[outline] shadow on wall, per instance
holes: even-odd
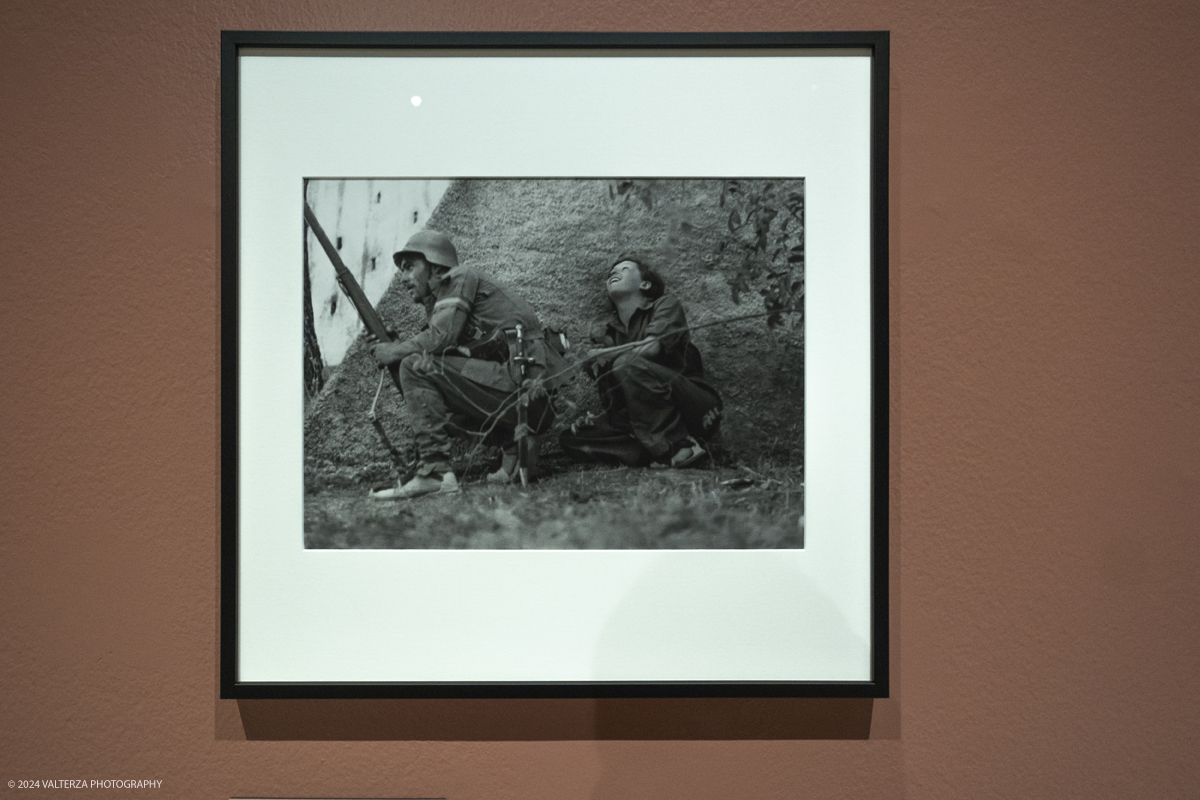
[[[669,291],[684,301],[692,326],[763,311],[763,299],[756,291],[741,291],[741,303],[733,302],[731,283],[746,254],[721,242],[731,237],[732,216],[719,180],[656,180],[650,201],[611,192],[612,182],[600,180],[460,180],[452,183],[430,218],[428,226],[452,237],[462,265],[476,268],[511,286],[533,304],[545,326],[565,331],[573,343],[586,340],[592,321],[608,313],[602,278],[619,254],[645,256],[664,276]],[[724,434],[730,450],[752,464],[761,456],[799,465],[803,456],[804,338],[798,315],[791,315],[779,326],[769,328],[761,318],[703,328],[692,335],[704,358],[706,371],[725,399]],[[363,422],[378,386],[378,372],[361,337],[349,345],[345,359],[307,411],[305,426],[306,473],[388,472],[393,457],[372,426]],[[424,314],[394,282],[378,303],[379,313],[402,337],[414,334],[424,322]],[[390,441],[403,450],[412,442],[400,398],[393,389],[380,398],[378,418]],[[581,378],[565,391],[571,399],[585,403],[595,392]],[[802,202],[803,180],[774,182]]]
[[[300,741],[561,741],[584,740],[866,740],[870,735],[873,701],[868,699],[805,698],[669,698],[661,699],[579,699],[251,700],[236,701],[247,740]]]
[[[870,678],[870,647],[865,632],[856,634],[839,605],[824,592],[801,567],[806,555],[801,551],[685,551],[656,555],[626,588],[596,635],[591,674],[598,680],[617,681],[643,676],[658,680],[840,681],[855,675]]]

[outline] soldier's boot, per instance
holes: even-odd
[[[401,484],[399,478],[394,487],[372,490],[369,496],[376,500],[387,500],[410,499],[431,494],[451,494],[458,493],[460,489],[456,476],[447,462],[422,463],[413,479]]]
[[[710,455],[693,436],[689,436],[675,445],[667,457],[660,461],[653,462],[650,466],[655,469],[665,469],[672,468],[677,469],[690,467],[696,465]]]

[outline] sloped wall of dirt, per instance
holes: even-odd
[[[670,292],[684,300],[692,326],[763,310],[757,294],[733,303],[728,282],[732,267],[717,251],[730,213],[720,205],[721,182],[708,180],[658,182],[650,206],[633,198],[612,195],[608,180],[459,180],[452,184],[429,220],[429,227],[452,236],[462,262],[492,275],[522,293],[536,307],[545,325],[564,330],[573,343],[585,341],[591,322],[607,313],[601,281],[615,258],[625,253],[643,256],[663,274]],[[724,445],[736,457],[751,464],[763,457],[800,463],[803,450],[803,329],[797,320],[772,330],[759,318],[699,329],[692,336],[702,353],[709,378],[725,399]],[[403,401],[388,380],[378,398],[378,426],[367,419],[380,376],[362,338],[352,344],[320,396],[309,406],[305,426],[306,476],[325,483],[386,478],[395,464],[411,456],[411,433],[404,420]],[[419,329],[425,316],[394,283],[377,306],[381,314],[403,337]],[[581,376],[563,394],[582,406],[592,402],[592,386]],[[788,190],[803,192],[803,181],[793,181]]]

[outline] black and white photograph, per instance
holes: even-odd
[[[804,541],[805,180],[793,179],[463,179],[311,178],[304,180],[304,542],[308,549],[696,549],[803,548]]]
[[[223,685],[238,696],[575,695],[874,693],[885,687],[886,619],[880,604],[886,521],[886,142],[886,35],[565,36],[283,35],[262,41],[252,33],[227,36],[223,64],[223,426]]]

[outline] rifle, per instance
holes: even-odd
[[[304,207],[304,218],[315,234],[323,249],[334,267],[339,285],[344,293],[350,298],[367,330],[381,343],[395,340],[397,338],[385,325],[367,298],[351,272],[345,265],[336,249],[317,220],[306,201]],[[399,378],[399,364],[387,368],[397,389],[403,394]]]

